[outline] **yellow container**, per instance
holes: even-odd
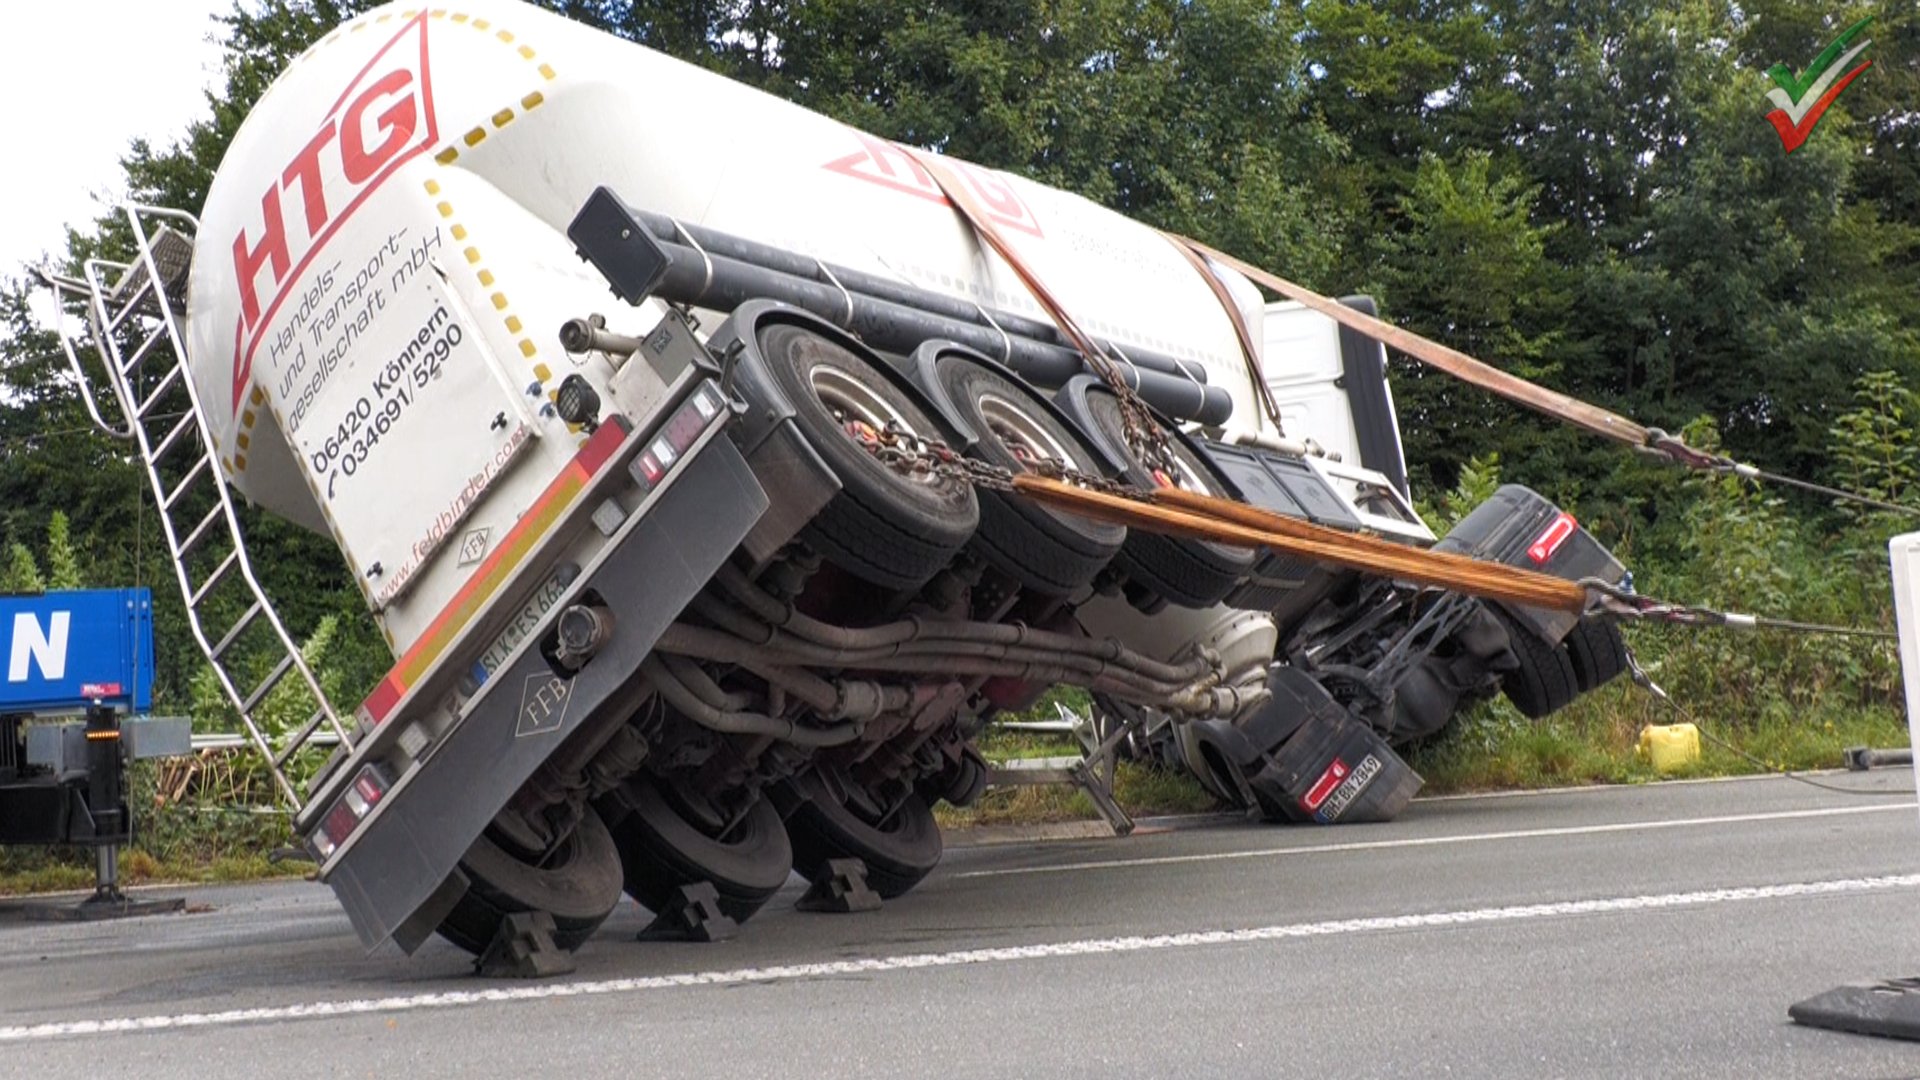
[[[1701,756],[1700,737],[1697,727],[1690,722],[1668,725],[1649,725],[1642,729],[1638,746],[1639,753],[1650,761],[1657,772],[1665,774],[1680,770],[1697,762]]]

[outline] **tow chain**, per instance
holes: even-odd
[[[933,479],[950,480],[997,492],[1018,494],[1014,470],[965,456],[942,441],[912,433],[891,419],[883,429],[857,422],[848,425],[849,433],[889,469],[914,480]],[[1135,487],[1067,466],[1051,459],[1037,459],[1027,462],[1027,472],[1111,496],[1149,504],[1151,496]]]
[[[961,219],[969,226],[984,246],[999,254],[1054,322],[1058,332],[1078,350],[1089,367],[1116,396],[1121,414],[1123,442],[1149,474],[1174,475],[1177,467],[1168,437],[1155,421],[1150,407],[1127,380],[1114,359],[1075,319],[1027,261],[1000,231],[991,214],[980,204],[973,189],[961,181],[942,156],[918,148],[905,146],[901,147],[922,166]]]

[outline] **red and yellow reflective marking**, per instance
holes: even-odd
[[[616,422],[601,425],[563,470],[524,513],[491,555],[487,558],[363,703],[360,712],[371,723],[383,722],[411,686],[438,662],[456,637],[490,601],[538,543],[562,520],[597,471],[610,459],[626,437],[626,431]]]

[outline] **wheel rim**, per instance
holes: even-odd
[[[925,437],[892,403],[850,373],[825,365],[817,365],[807,374],[808,383],[816,397],[840,425],[850,439],[869,449],[879,444],[885,432],[890,429]],[[930,470],[916,469],[903,475],[911,484],[929,485],[939,482],[941,477]]]
[[[997,394],[987,393],[977,399],[978,408],[990,431],[1016,460],[1029,467],[1038,462],[1048,462],[1064,467],[1075,467],[1076,459],[1063,443],[1045,425],[1022,406]]]
[[[891,424],[903,430],[912,431],[914,427],[891,403],[849,373],[824,365],[817,365],[808,373],[808,382],[819,401],[845,423],[861,422],[877,430],[884,430]]]

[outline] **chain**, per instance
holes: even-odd
[[[1155,421],[1145,401],[1116,373],[1113,382],[1119,389],[1124,429],[1128,446],[1140,461],[1150,476],[1157,475],[1171,478],[1177,474],[1177,467],[1168,438]]]
[[[891,420],[881,429],[861,421],[851,421],[845,425],[849,435],[887,468],[910,479],[958,482],[989,490],[1013,493],[1015,471],[966,457],[938,439],[917,435]],[[1143,502],[1150,501],[1144,493],[1128,485],[1070,467],[1048,458],[1026,462],[1028,472],[1101,493]]]

